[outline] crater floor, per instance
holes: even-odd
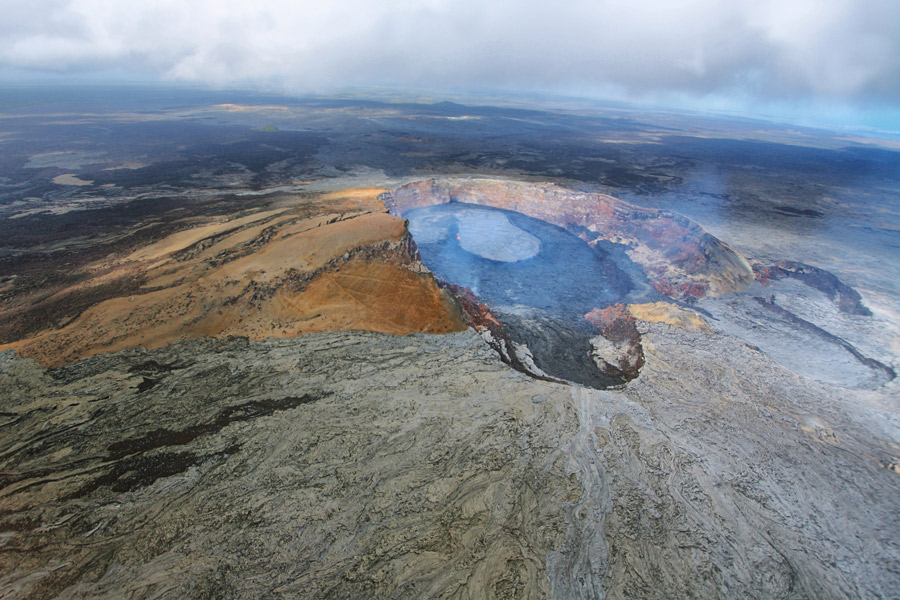
[[[600,247],[590,247],[585,241],[562,228],[517,212],[459,202],[412,209],[404,215],[409,221],[409,228],[424,263],[439,279],[470,289],[485,301],[506,326],[508,334],[513,341],[527,346],[537,367],[547,375],[587,385],[603,387],[622,381],[600,372],[591,359],[591,340],[598,332],[583,316],[595,308],[630,302],[647,287],[644,280],[639,287],[630,278],[639,274],[639,269],[621,250],[613,255]]]

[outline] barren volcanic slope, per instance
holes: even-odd
[[[89,108],[0,91],[0,336],[0,598],[900,598],[900,323],[897,282],[896,153],[808,131],[622,112],[559,111],[342,100],[293,101],[248,95],[104,96]]]
[[[19,323],[35,321],[34,313],[70,305],[86,297],[95,302],[65,325],[33,333],[1,346],[53,367],[96,352],[138,347],[153,348],[190,337],[241,335],[256,339],[291,336],[322,330],[363,329],[398,334],[416,331],[439,333],[461,330],[464,326],[456,304],[419,265],[404,222],[376,209],[375,190],[348,190],[309,199],[285,198],[281,208],[243,215],[196,220],[193,227],[171,235],[120,258],[87,265],[81,280],[48,294],[47,289],[19,297],[1,312],[8,340]],[[124,289],[129,295],[116,295]]]

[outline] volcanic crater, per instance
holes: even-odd
[[[416,181],[380,195],[391,214],[409,220],[409,229],[424,263],[461,301],[469,322],[508,364],[539,378],[572,382],[601,389],[622,384],[637,377],[644,362],[638,320],[658,321],[710,333],[709,320],[718,328],[734,332],[790,368],[817,379],[832,380],[835,365],[816,356],[839,354],[842,383],[856,387],[876,387],[896,376],[892,368],[866,356],[844,340],[808,322],[761,294],[778,277],[792,277],[805,288],[793,291],[795,298],[825,292],[836,309],[865,317],[869,314],[856,292],[822,269],[785,261],[771,267],[752,266],[745,257],[689,219],[674,212],[639,207],[607,195],[574,191],[552,184],[477,178]],[[816,338],[801,366],[784,348],[784,343],[804,336]],[[749,317],[762,322],[747,330],[747,301],[767,307],[771,314]],[[758,335],[759,326],[784,330],[767,338]]]
[[[684,306],[702,295],[741,290],[753,280],[752,268],[740,255],[684,217],[656,210],[642,209],[609,196],[571,191],[552,185],[488,179],[441,179],[408,184],[381,196],[391,213],[408,219],[424,264],[461,296],[478,297],[493,318],[484,323],[484,310],[468,310],[470,322],[506,361],[533,375],[601,388],[621,384],[637,376],[644,358],[634,317],[625,306],[669,301]]]

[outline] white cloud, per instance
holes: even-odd
[[[275,81],[296,90],[352,85],[406,84],[432,87],[507,86],[530,89],[612,86],[634,95],[674,94],[715,95],[735,94],[763,100],[820,99],[853,102],[900,102],[900,3],[896,0],[628,0],[570,0],[566,2],[515,0],[442,0],[293,2],[278,0],[199,0],[183,1],[42,0],[28,3],[0,0],[4,23],[0,25],[0,67],[64,72],[108,69],[149,72],[168,79],[204,81],[219,85]]]

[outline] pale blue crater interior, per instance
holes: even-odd
[[[527,345],[538,367],[550,375],[589,385],[604,386],[615,382],[598,372],[590,357],[590,339],[598,333],[583,316],[593,309],[655,293],[647,284],[642,270],[628,259],[623,247],[608,243],[594,249],[570,231],[516,212],[465,203],[451,202],[412,210],[404,214],[425,265],[442,280],[469,288],[500,318],[513,341]]]

